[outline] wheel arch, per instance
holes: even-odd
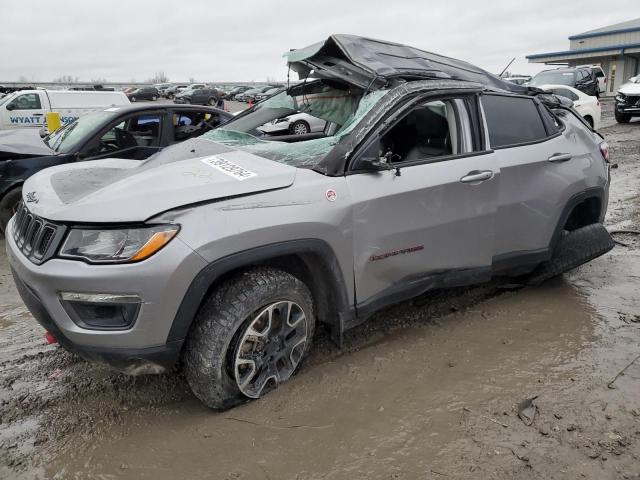
[[[585,116],[584,114],[584,119],[589,123],[592,128],[594,128],[595,124],[594,125],[594,120],[591,114],[586,114]]]
[[[12,184],[8,186],[1,192],[0,193],[0,201],[8,194],[12,191],[16,189],[22,189],[24,184],[24,180],[21,179]]]
[[[552,237],[550,244],[549,252],[555,251],[563,231],[567,225],[574,229],[586,226],[583,222],[596,223],[602,223],[604,219],[604,214],[606,210],[604,203],[606,196],[605,191],[603,187],[593,187],[587,189],[572,196],[565,205],[560,216]]]
[[[341,337],[344,323],[351,313],[344,276],[333,249],[324,240],[314,239],[299,239],[271,244],[236,253],[217,260],[204,267],[192,281],[179,307],[168,335],[167,343],[186,339],[194,319],[203,302],[212,291],[224,283],[227,278],[249,268],[260,266],[269,266],[281,269],[295,276],[305,283],[311,291],[316,309],[318,321],[329,325],[334,335]]]

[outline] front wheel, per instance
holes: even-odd
[[[21,188],[17,187],[7,193],[0,201],[0,228],[4,234],[7,225],[12,216],[15,214],[18,205],[22,197]]]
[[[272,268],[255,268],[242,273],[228,280],[205,301],[196,318],[185,348],[185,374],[192,391],[208,408],[225,409],[246,401],[264,396],[292,376],[309,350],[315,327],[315,318],[312,296],[306,285],[296,277],[284,271]]]

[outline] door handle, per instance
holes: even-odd
[[[568,161],[572,159],[572,155],[568,153],[555,153],[549,157],[548,160],[549,162],[558,163],[564,162]]]
[[[465,176],[460,179],[460,183],[471,183],[482,182],[491,179],[494,175],[493,171],[476,171],[478,170],[470,172]]]

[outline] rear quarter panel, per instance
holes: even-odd
[[[508,230],[497,232],[495,254],[500,255],[512,252],[541,250],[549,247],[565,207],[572,197],[590,189],[597,188],[605,191],[603,208],[606,208],[608,181],[607,167],[599,150],[600,137],[589,130],[571,112],[563,111],[558,115],[565,127],[561,135],[541,143],[496,151],[500,166],[500,192],[498,206],[501,222]],[[547,158],[555,153],[571,153],[571,161],[560,163],[548,163]]]

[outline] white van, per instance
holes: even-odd
[[[101,91],[74,91],[37,89],[39,90],[22,90],[8,95],[0,100],[0,129],[32,127],[42,127],[45,122],[45,113],[50,112],[60,113],[62,125],[67,124],[88,113],[114,106],[119,106],[131,104],[123,92]]]

